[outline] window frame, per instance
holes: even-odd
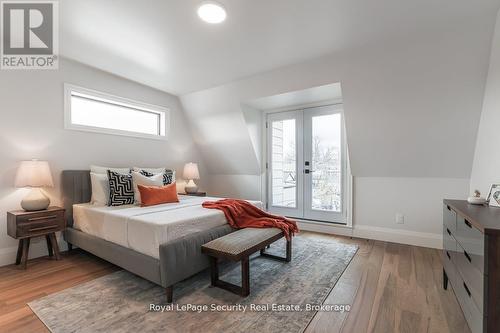
[[[85,88],[71,84],[65,82],[64,87],[64,128],[67,130],[72,130],[96,133],[132,137],[145,139],[162,140],[168,140],[170,125],[170,109],[164,107],[130,99],[91,89]],[[71,100],[72,96],[78,94],[87,96],[92,100],[99,101],[110,104],[117,105],[145,112],[158,114],[159,118],[159,123],[158,134],[149,134],[137,132],[100,127],[84,125],[80,125],[72,123],[72,105]]]

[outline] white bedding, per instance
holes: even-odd
[[[221,199],[212,197],[196,197],[179,195],[179,203],[164,204],[150,207],[143,207],[132,205],[115,207],[97,206],[90,204],[75,204],[73,208],[74,228],[92,235],[134,250],[155,258],[159,258],[159,245],[191,233],[205,230],[228,223],[222,211],[204,208],[200,205],[205,201],[211,201]],[[257,201],[249,201],[255,205],[262,209],[262,203]]]

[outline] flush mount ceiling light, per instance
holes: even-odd
[[[199,17],[204,21],[208,23],[215,24],[222,23],[226,18],[226,11],[224,7],[220,4],[214,1],[204,1],[199,5],[197,12]]]

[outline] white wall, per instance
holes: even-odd
[[[442,198],[463,199],[468,191],[469,179],[441,178],[391,178],[369,177],[354,177],[354,231],[357,236],[440,248],[442,244]],[[404,224],[396,224],[396,217],[398,213],[404,215]]]
[[[223,197],[239,198],[251,200],[261,200],[261,180],[260,176],[248,175],[210,175],[210,179],[208,184],[209,194],[214,196]]]
[[[441,237],[441,202],[444,197],[466,198],[469,186],[465,186],[470,176],[486,78],[494,21],[494,13],[491,20],[486,20],[480,24],[470,25],[466,22],[448,31],[436,31],[387,44],[367,45],[347,53],[341,53],[264,73],[217,87],[181,96],[181,101],[195,133],[195,141],[200,147],[210,173],[217,176],[220,192],[226,189],[232,193],[249,193],[248,197],[255,198],[262,186],[257,186],[262,169],[254,155],[252,140],[246,124],[241,104],[260,98],[337,82],[341,82],[352,173],[354,177],[362,177],[355,189],[354,205],[357,213],[354,217],[354,225],[367,226],[422,233],[435,240]],[[370,195],[379,201],[378,192],[371,188],[370,181],[375,182],[388,198],[397,198],[403,214],[407,215],[411,224],[395,225],[394,211],[381,204],[376,210],[373,206],[363,207],[371,201],[363,195]],[[419,191],[417,196],[408,195],[401,189],[413,189],[417,181]],[[423,193],[429,199],[422,204]],[[251,187],[238,190],[242,186]]]
[[[244,102],[260,98],[337,82],[341,82],[352,171],[354,176],[391,177],[439,177],[470,178],[475,141],[482,103],[494,21],[472,26],[465,24],[452,31],[439,31],[421,35],[417,38],[401,40],[382,45],[368,45],[348,53],[339,53],[304,63],[275,70],[217,87],[181,96],[181,101],[196,134],[195,140],[201,147],[210,172],[216,174],[260,174],[258,161],[252,154],[253,149],[241,106]]]
[[[500,130],[500,12],[497,20],[495,32],[492,43],[492,47],[487,82],[484,96],[484,100],[480,123],[478,132],[472,172],[470,186],[470,193],[479,188],[484,196],[487,196],[491,183],[500,184],[500,148],[499,144]]]
[[[177,97],[68,60],[63,60],[60,64],[60,69],[52,71],[1,71],[0,78],[0,265],[14,262],[17,241],[6,235],[6,211],[20,208],[19,204],[27,190],[13,188],[13,180],[19,160],[36,158],[50,161],[56,188],[48,189],[53,204],[60,204],[60,179],[61,169],[87,169],[91,163],[112,166],[168,166],[176,169],[179,175],[185,162],[190,161],[202,162],[195,145]],[[65,130],[63,118],[63,86],[65,82],[169,108],[171,113],[171,128],[169,141],[152,140]],[[30,252],[33,257],[45,253],[46,249],[44,243],[37,243]],[[202,178],[206,180],[204,164],[200,163]]]

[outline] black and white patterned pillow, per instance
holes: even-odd
[[[163,184],[166,185],[171,184],[173,181],[173,171],[169,169],[165,169],[165,170],[163,174]],[[141,170],[140,173],[145,176],[148,177],[152,177],[154,174],[150,172],[143,170]]]
[[[109,185],[110,193],[108,204],[108,206],[119,206],[123,205],[134,204],[134,194],[133,183],[131,174],[121,174],[107,169]]]

